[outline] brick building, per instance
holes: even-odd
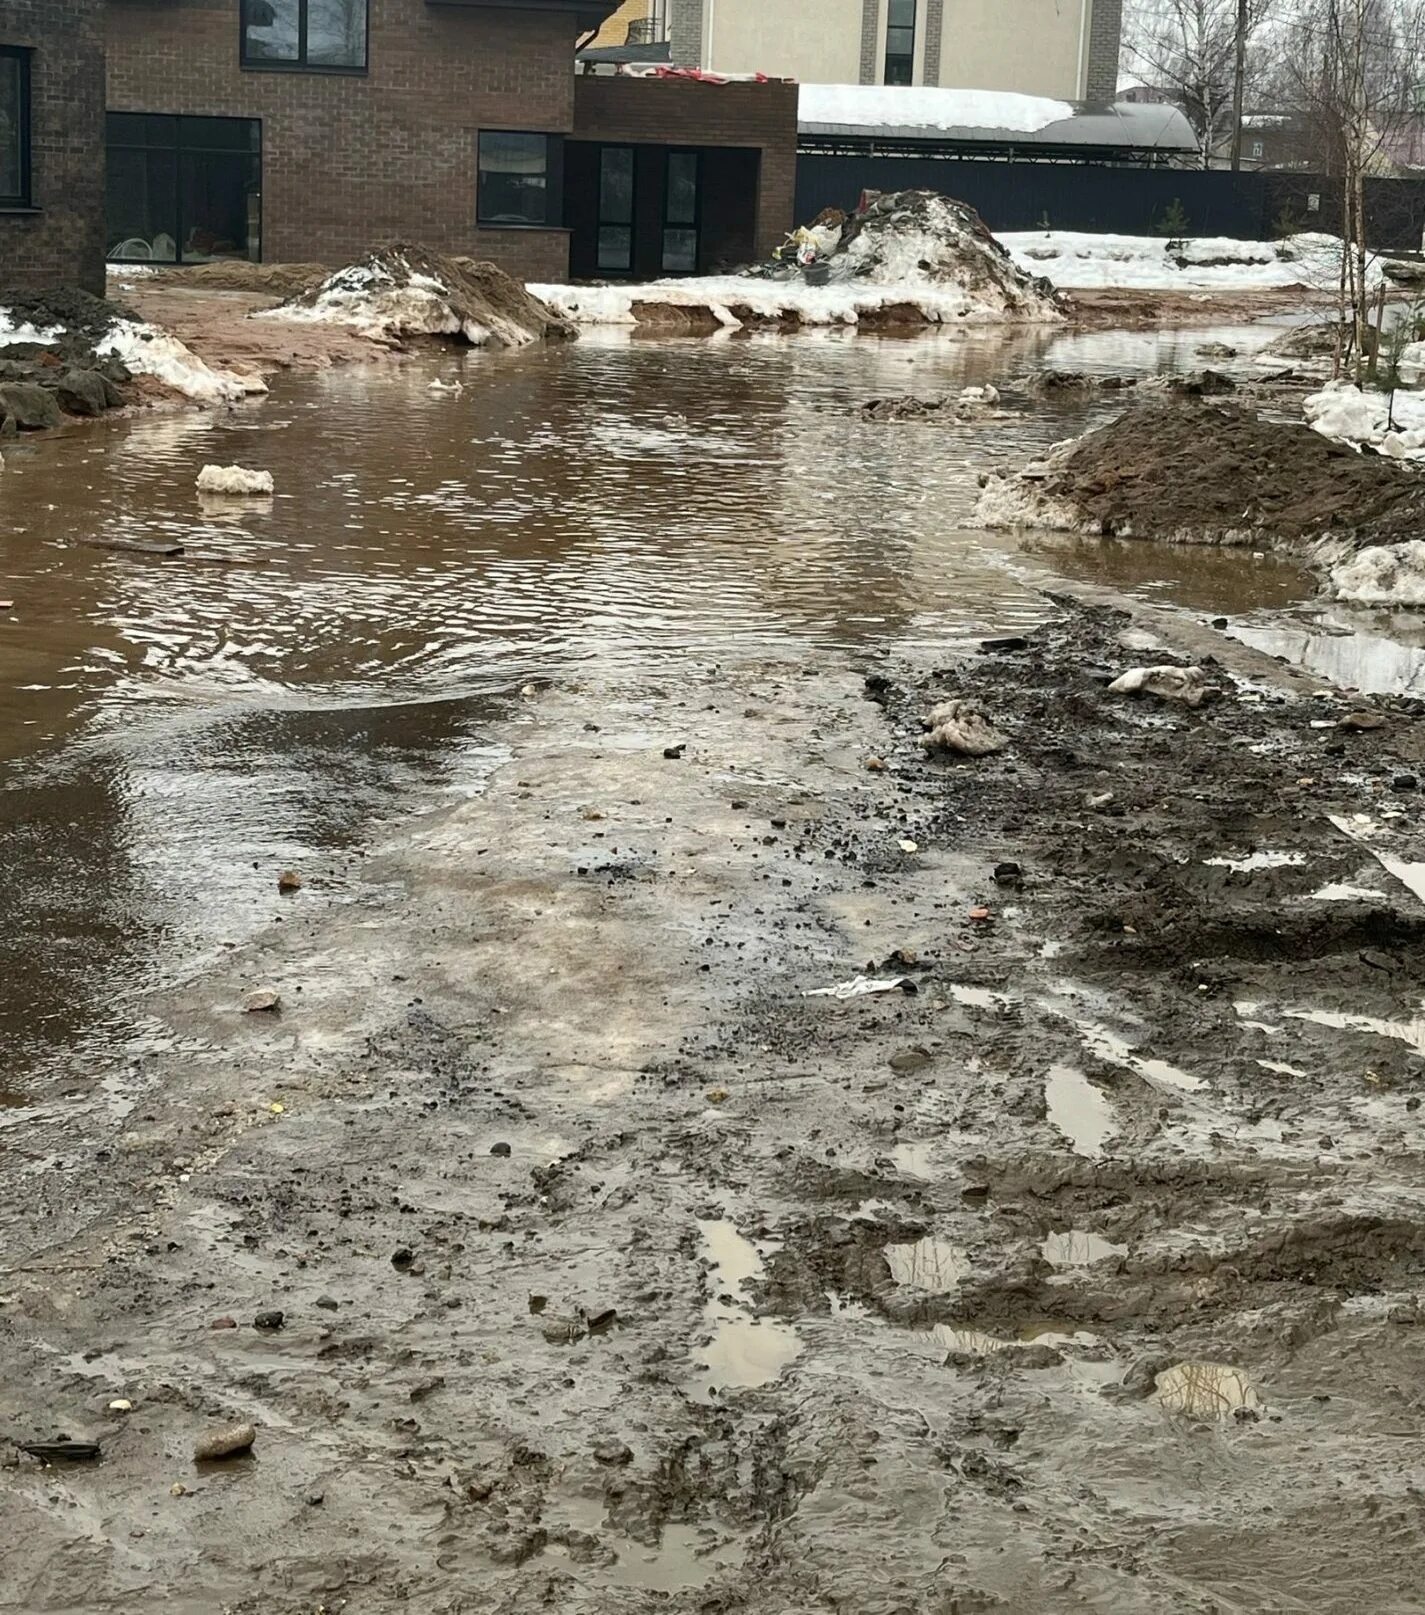
[[[575,48],[615,11],[615,0],[108,0],[108,256],[119,261],[199,261],[232,256],[273,261],[347,261],[381,240],[404,236],[441,250],[488,258],[525,280],[567,279],[572,256],[584,273],[606,276],[693,271],[771,247],[792,221],[797,94],[794,85],[710,85],[681,80],[575,78]]]
[[[98,293],[103,290],[104,99],[103,0],[0,0],[0,291],[76,284]]]

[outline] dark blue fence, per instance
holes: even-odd
[[[905,155],[803,153],[797,159],[797,218],[806,222],[827,207],[850,210],[865,190],[931,189],[973,205],[993,231],[1014,231],[1040,228],[1132,234],[1167,232],[1167,221],[1187,220],[1184,233],[1268,240],[1294,227],[1338,231],[1341,217],[1340,181],[1318,176],[1272,172],[1248,173],[1010,160],[1000,161]],[[1368,182],[1368,232],[1372,248],[1385,251],[1420,250],[1425,222],[1425,179],[1373,179]]]

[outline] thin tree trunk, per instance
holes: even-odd
[[[1249,22],[1249,0],[1237,0],[1233,101],[1233,123],[1231,153],[1231,167],[1234,172],[1240,171],[1242,163],[1244,104],[1246,72],[1246,51]]]

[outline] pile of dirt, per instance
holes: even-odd
[[[93,416],[126,403],[130,370],[116,354],[96,352],[116,325],[132,317],[124,307],[71,287],[8,296],[0,312],[0,437],[60,425],[65,416]]]
[[[854,214],[826,213],[800,235],[813,247],[831,285],[957,288],[978,306],[1008,317],[1053,319],[1061,316],[1064,307],[1050,281],[1023,271],[971,207],[931,190],[909,190],[868,194]],[[749,275],[771,278],[801,277],[806,270],[783,258],[748,271]]]
[[[1109,424],[1058,447],[1049,458],[1014,475],[986,479],[977,518],[989,527],[1023,526],[1103,535],[1217,544],[1302,545],[1330,538],[1342,550],[1369,544],[1392,543],[1417,536],[1425,519],[1425,485],[1416,469],[1382,457],[1359,454],[1302,426],[1265,421],[1243,407],[1158,401],[1139,404]]]
[[[320,286],[330,273],[331,265],[313,262],[289,263],[254,263],[243,260],[215,260],[207,263],[161,268],[153,278],[160,280],[164,287],[261,293],[284,299],[302,295]],[[125,271],[121,268],[113,271],[115,278],[122,279]]]
[[[347,325],[375,341],[392,342],[421,335],[457,337],[474,346],[516,346],[573,336],[572,327],[495,265],[447,256],[417,245],[398,243],[373,250],[360,260],[339,270],[266,313],[269,317]]]

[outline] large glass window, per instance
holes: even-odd
[[[662,268],[667,273],[694,273],[698,267],[699,245],[699,200],[700,160],[697,151],[669,151],[667,162],[664,225],[662,247]]]
[[[917,0],[889,0],[884,79],[886,85],[911,85],[914,80],[914,64],[917,12]]]
[[[364,71],[368,60],[368,0],[242,0],[242,58],[244,66],[339,71]]]
[[[29,162],[29,97],[30,53],[26,50],[0,47],[0,206],[24,206],[30,203]]]
[[[261,144],[258,120],[110,113],[107,120],[107,249],[110,260],[137,262],[205,262],[217,259],[260,258]]]
[[[541,226],[551,223],[550,172],[550,137],[538,133],[482,131],[479,136],[477,222],[489,226]]]
[[[635,154],[633,147],[605,146],[600,151],[599,210],[597,268],[604,272],[628,272],[632,269],[634,201]]]

